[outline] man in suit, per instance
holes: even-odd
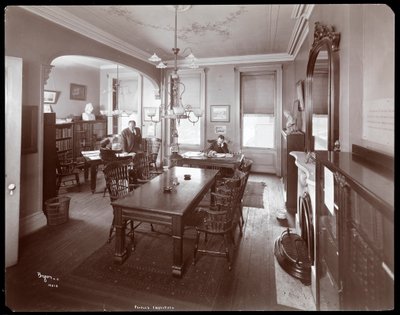
[[[140,128],[136,127],[136,123],[134,120],[130,120],[128,124],[128,127],[123,130],[122,130],[121,134],[122,142],[122,147],[123,151],[128,153],[132,152],[136,152],[136,153],[142,150],[141,145],[142,147],[142,138]]]
[[[216,153],[229,153],[228,146],[223,135],[219,135],[217,139],[218,140],[213,141],[208,148],[207,152],[213,154]]]

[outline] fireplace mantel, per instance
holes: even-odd
[[[316,192],[315,194],[316,184],[315,176],[316,174],[316,165],[314,159],[309,159],[309,162],[307,162],[307,154],[303,151],[291,151],[290,155],[294,157],[296,165],[298,169],[298,175],[297,198],[298,202],[297,207],[297,213],[299,213],[300,205],[300,198],[304,197],[304,193],[307,192],[310,196],[312,211],[312,221],[314,232],[314,239],[316,239],[316,224],[315,219],[316,215],[315,210],[315,200]],[[315,264],[311,266],[311,290],[315,302],[316,300],[316,271]],[[299,219],[296,215],[296,230],[300,231]],[[314,241],[314,255],[316,255],[316,247]]]
[[[311,160],[311,161],[307,163],[307,157],[305,152],[301,151],[293,151],[289,153],[295,158],[295,162],[296,166],[306,174],[306,180],[307,184],[315,186],[315,162]]]

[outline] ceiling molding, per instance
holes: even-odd
[[[308,21],[315,5],[299,4],[294,7],[292,14],[292,19],[296,19],[295,27],[294,28],[291,37],[289,41],[288,50],[288,54],[296,58],[296,57],[308,34],[309,28]]]
[[[60,8],[45,6],[19,6],[22,8],[32,13],[40,16],[52,22],[67,28],[89,38],[97,41],[103,44],[142,60],[148,62],[149,54],[131,45],[130,45],[114,36],[95,27],[93,25],[66,12]]]
[[[230,64],[248,64],[257,63],[280,62],[294,61],[294,57],[286,53],[278,53],[276,54],[253,55],[241,56],[232,56],[209,58],[200,58],[196,60],[196,64],[200,66],[225,65]],[[183,60],[178,62],[178,66],[184,67],[189,65],[189,63]],[[167,68],[172,68],[175,61],[171,60],[167,62]]]

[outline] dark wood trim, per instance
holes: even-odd
[[[38,149],[38,106],[31,106],[24,105],[22,108],[22,129],[21,150],[21,154],[37,153]]]
[[[365,161],[365,162],[376,166],[385,168],[389,171],[394,171],[394,157],[386,154],[369,149],[355,144],[353,144],[352,147],[352,154],[361,160]]]

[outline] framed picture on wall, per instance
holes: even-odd
[[[226,134],[226,126],[215,126],[215,134]]]
[[[230,105],[211,105],[210,108],[210,121],[213,122],[229,122],[230,120]]]
[[[86,100],[86,86],[72,83],[70,85],[70,99],[75,100]]]
[[[43,102],[46,104],[55,104],[57,101],[57,91],[45,90],[44,93]]]

